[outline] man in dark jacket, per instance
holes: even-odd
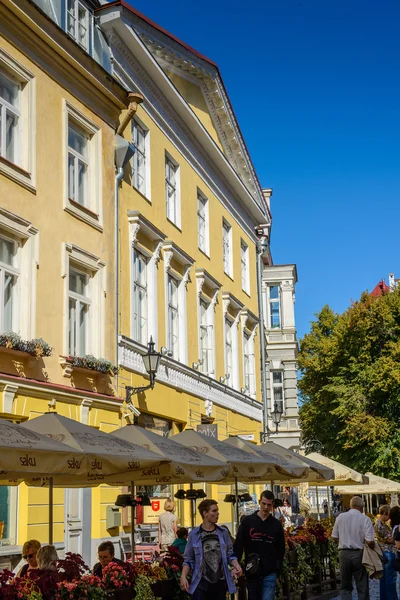
[[[116,563],[126,569],[128,568],[128,564],[114,557],[114,544],[110,541],[105,541],[98,546],[98,554],[99,562],[94,565],[93,570],[93,574],[101,578],[102,576],[102,569],[106,566],[112,562]]]
[[[233,551],[239,560],[245,553],[245,568],[246,582],[248,593],[248,600],[274,600],[277,580],[278,575],[282,567],[285,550],[284,534],[282,524],[273,515],[273,507],[274,497],[271,491],[263,491],[260,498],[260,509],[249,516],[244,517],[238,531]]]

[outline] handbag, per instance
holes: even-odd
[[[260,557],[257,553],[252,553],[248,555],[248,556],[245,563],[245,576],[248,578],[255,577],[259,575],[260,573]]]

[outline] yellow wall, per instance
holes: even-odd
[[[207,106],[206,101],[199,85],[188,80],[180,76],[166,68],[165,71],[168,76],[181,94],[185,99],[194,112],[220,149],[222,150],[222,146]]]

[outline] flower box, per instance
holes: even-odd
[[[151,590],[152,588],[153,593],[156,598],[167,598],[174,597],[177,587],[176,581],[173,579],[167,579],[165,580],[159,580],[154,583],[150,584]]]
[[[110,600],[132,600],[135,596],[135,592],[134,588],[130,587],[126,587],[126,588],[117,589],[109,591],[107,591],[107,598]]]

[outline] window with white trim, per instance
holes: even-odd
[[[13,331],[18,333],[18,287],[20,274],[19,263],[19,244],[13,239],[0,235],[0,295],[1,299],[0,310],[0,332],[7,332]]]
[[[21,152],[20,120],[21,116],[21,84],[10,75],[5,72],[0,71],[0,155],[12,163],[19,165]]]
[[[149,131],[144,127],[136,119],[132,121],[132,144],[135,151],[132,160],[132,185],[147,198],[149,195],[149,172],[148,139]]]
[[[31,191],[35,191],[36,163],[35,140],[35,108],[36,104],[35,79],[33,75],[0,47],[0,173],[22,185]]]
[[[243,355],[244,377],[244,386],[247,390],[246,393],[251,396],[255,394],[256,389],[255,380],[255,367],[254,344],[254,339],[250,332],[244,331],[243,336]]]
[[[68,352],[70,356],[83,356],[89,353],[90,319],[91,295],[91,278],[89,274],[70,264],[69,273],[68,312]]]
[[[179,186],[179,166],[173,161],[169,155],[166,155],[165,160],[165,175],[166,197],[166,214],[168,219],[177,226],[180,226],[180,209]]]
[[[275,404],[278,411],[284,413],[284,389],[283,385],[284,379],[284,375],[283,370],[271,371],[271,383],[272,397],[271,410],[275,410]]]
[[[172,357],[176,360],[180,360],[179,343],[179,288],[180,282],[169,274],[167,280],[167,332],[168,350],[172,353]]]
[[[232,277],[233,268],[232,267],[232,229],[230,225],[223,219],[223,262],[224,272],[231,277]]]
[[[198,236],[198,246],[201,251],[208,255],[209,255],[209,230],[208,207],[208,201],[206,197],[198,190],[197,200]]]
[[[225,376],[227,379],[226,383],[232,385],[233,365],[233,338],[232,334],[233,322],[226,316],[224,321],[225,335]]]
[[[64,132],[65,146],[65,166],[66,170],[65,183],[65,210],[85,222],[102,231],[102,156],[101,129],[89,120],[71,105],[64,100],[65,128]]]
[[[281,310],[280,285],[268,285],[268,303],[269,323],[269,327],[272,329],[281,328]]]
[[[241,239],[241,270],[242,290],[249,294],[250,292],[250,283],[249,262],[249,249],[247,244]]]
[[[132,309],[132,338],[136,341],[144,345],[148,344],[148,294],[147,279],[148,259],[135,248],[133,251],[133,291],[132,300],[133,304]]]
[[[90,208],[90,203],[89,166],[89,150],[90,138],[86,131],[69,119],[68,126],[68,198],[85,207]]]
[[[199,312],[200,330],[199,334],[200,348],[199,358],[201,362],[200,367],[202,372],[206,374],[210,374],[214,372],[213,359],[213,325],[211,317],[211,312],[212,308],[209,303],[200,298],[199,303]]]
[[[83,3],[78,0],[66,0],[66,30],[75,40],[79,44],[88,52],[90,48],[90,29],[89,31],[90,23],[90,14],[88,9]]]

